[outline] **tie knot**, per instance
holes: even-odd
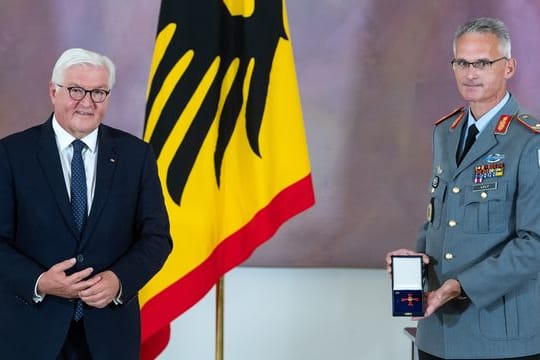
[[[468,130],[468,137],[476,136],[477,135],[479,131],[475,124],[471,124],[471,125]]]
[[[72,144],[74,152],[75,153],[81,153],[83,148],[86,146],[84,142],[78,139],[77,139],[73,141]]]

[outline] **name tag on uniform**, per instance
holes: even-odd
[[[494,190],[497,189],[497,182],[492,182],[494,183],[480,184],[474,185],[472,186],[472,190],[473,192],[484,191]]]

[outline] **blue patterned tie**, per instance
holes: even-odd
[[[73,156],[71,164],[71,184],[70,188],[71,194],[71,203],[73,214],[75,224],[80,233],[84,225],[87,215],[87,192],[86,179],[83,159],[82,158],[82,150],[86,145],[80,140],[77,139],[72,142],[73,150]],[[83,317],[83,304],[81,300],[77,300],[73,320],[78,321]]]

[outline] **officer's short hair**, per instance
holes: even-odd
[[[455,56],[456,50],[456,43],[457,39],[466,33],[489,33],[495,35],[499,41],[499,50],[502,55],[508,58],[511,58],[511,42],[508,29],[502,21],[494,18],[483,17],[481,18],[474,19],[460,26],[456,31],[453,42],[453,51]]]

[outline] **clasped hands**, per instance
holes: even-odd
[[[461,294],[461,287],[459,281],[455,279],[447,279],[438,289],[424,293],[424,300],[426,304],[424,315],[423,317],[413,317],[412,320],[420,320],[428,317],[449,301],[460,296]],[[423,263],[427,265],[430,261],[429,256],[425,254],[416,252],[408,249],[399,249],[394,251],[387,253],[385,260],[386,260],[386,268],[388,273],[391,274],[392,270],[391,263],[392,265],[392,256],[407,255],[422,255]]]
[[[54,265],[44,273],[42,275],[37,285],[37,292],[41,295],[53,295],[69,299],[78,298],[88,305],[97,308],[103,308],[111,303],[115,299],[119,292],[120,288],[120,282],[117,276],[112,271],[107,270],[91,276],[93,272],[93,268],[89,267],[69,275],[65,272],[76,264],[76,258],[71,258]]]

